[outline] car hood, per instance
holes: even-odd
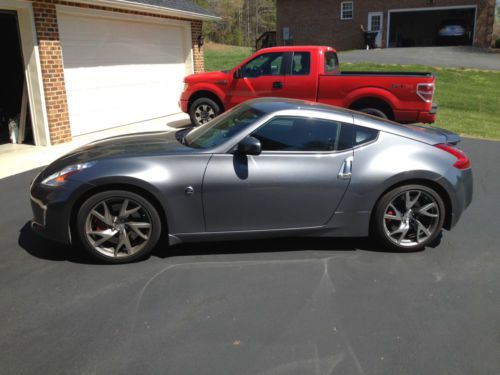
[[[185,82],[188,84],[199,83],[226,83],[229,76],[229,72],[219,71],[214,72],[200,73],[190,75],[185,78]]]
[[[43,173],[45,175],[49,175],[56,172],[65,167],[70,165],[111,158],[124,157],[167,155],[184,154],[198,152],[199,150],[187,147],[178,141],[176,137],[176,131],[168,131],[166,132],[161,132],[139,133],[113,137],[91,143],[76,149],[60,158],[55,161],[47,167]]]

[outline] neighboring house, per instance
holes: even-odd
[[[12,87],[4,88],[0,93],[0,108],[11,115],[17,111],[10,103],[9,96],[17,95],[19,102],[26,81],[28,117],[36,145],[49,145],[70,141],[74,136],[169,115],[180,112],[178,101],[182,90],[184,75],[204,70],[203,51],[198,45],[202,29],[202,22],[219,19],[210,12],[186,0],[76,0],[72,1],[52,0],[0,0],[0,31],[3,43],[0,74],[0,81],[9,76]]]
[[[358,49],[364,47],[364,40],[361,25],[367,30],[377,31],[376,46],[381,47],[428,46],[447,44],[445,38],[438,37],[438,31],[446,25],[457,25],[465,30],[466,36],[460,39],[460,43],[483,47],[490,46],[495,12],[495,0],[350,0],[277,0],[277,22],[278,44],[312,44],[331,45],[340,50]]]

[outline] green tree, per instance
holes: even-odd
[[[194,0],[195,3],[207,9],[209,9],[222,18],[220,22],[204,22],[204,34],[207,39],[214,42],[235,45],[254,46],[256,38],[266,31],[275,30],[276,24],[276,0]]]

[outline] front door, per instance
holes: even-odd
[[[377,31],[378,33],[375,40],[375,44],[378,48],[382,47],[382,41],[383,19],[383,12],[369,12],[368,15],[368,31]]]
[[[207,167],[203,184],[203,200],[207,232],[285,229],[318,227],[325,225],[333,215],[347,188],[350,180],[339,175],[345,161],[354,155],[350,145],[342,141],[340,122],[312,119],[284,117],[275,117],[251,134],[261,141],[263,151],[259,156],[224,154],[213,155]]]
[[[285,77],[284,53],[266,53],[256,57],[244,65],[240,69],[241,78],[234,78],[228,91],[226,109],[230,108],[247,100],[259,97],[283,97],[283,92]]]

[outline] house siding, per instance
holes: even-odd
[[[50,138],[53,145],[71,141],[71,131],[64,76],[64,70],[57,18],[56,5],[61,5],[115,12],[129,14],[186,21],[191,23],[193,63],[194,72],[204,72],[203,48],[198,48],[198,37],[202,32],[202,21],[143,12],[71,2],[54,0],[43,0],[41,1],[32,1],[35,25],[39,51],[43,85]]]
[[[490,46],[493,28],[495,4],[495,0],[353,0],[354,8],[353,19],[347,20],[341,20],[340,13],[342,0],[277,0],[277,36],[279,44],[283,44],[283,27],[289,27],[290,33],[293,37],[293,44],[298,45],[314,44],[319,45],[330,45],[339,50],[344,50],[362,48],[364,41],[360,26],[367,28],[368,12],[383,12],[382,47],[386,47],[387,33],[388,11],[394,9],[430,8],[456,6],[477,6],[475,36],[473,41],[475,46],[484,47]]]

